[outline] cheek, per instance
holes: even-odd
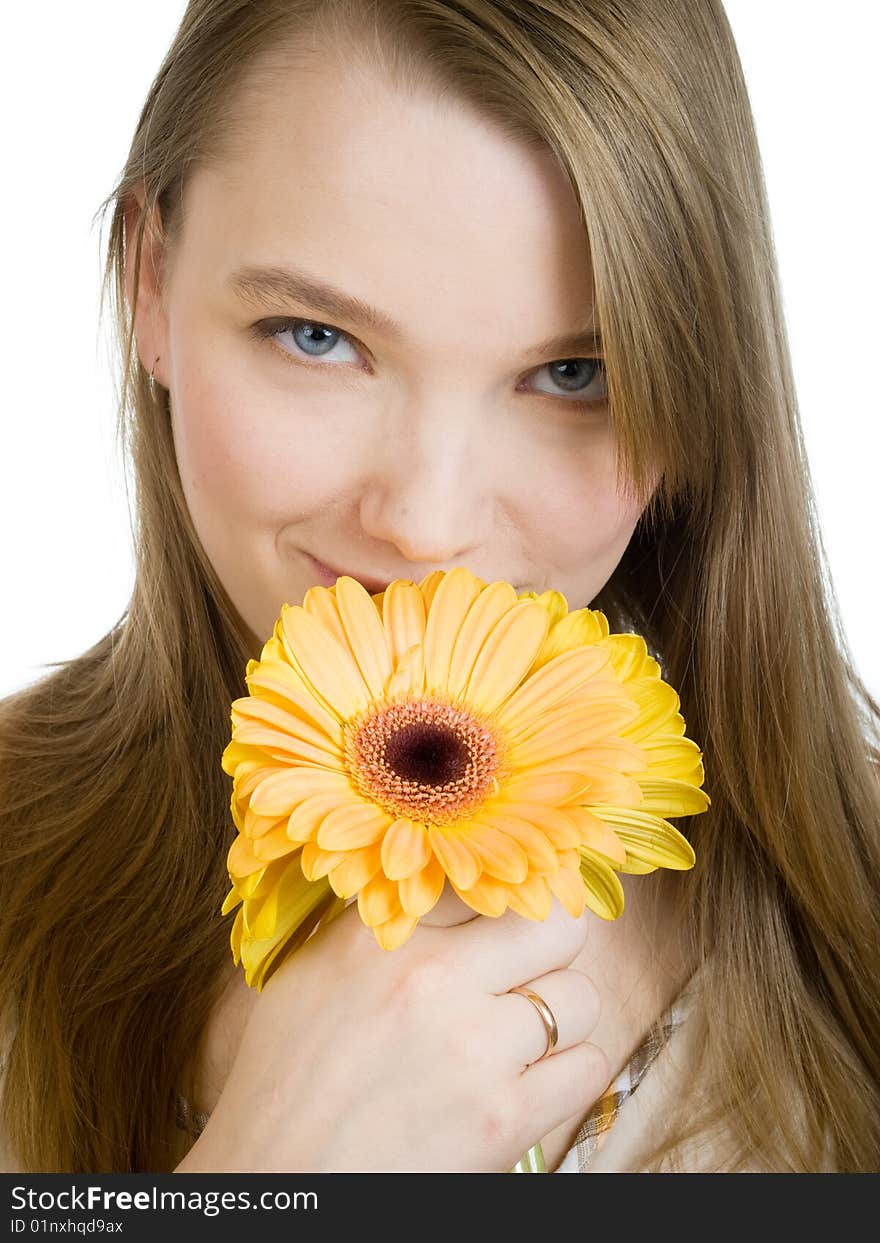
[[[545,486],[535,493],[541,498],[539,511],[534,516],[532,529],[539,532],[538,559],[545,569],[546,585],[560,589],[569,600],[570,607],[583,607],[601,590],[613,573],[630,540],[642,510],[632,497],[618,492],[612,451],[607,447],[601,452],[570,459],[564,469],[555,469],[553,486]]]
[[[175,447],[184,491],[197,528],[216,523],[273,530],[311,511],[332,489],[340,458],[331,441],[309,429],[309,420],[298,411],[255,395],[254,386],[229,382],[217,383],[194,373],[176,384],[173,417]]]

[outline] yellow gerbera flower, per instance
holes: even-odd
[[[239,832],[227,855],[232,888],[222,908],[225,915],[241,903],[230,935],[235,961],[243,963],[248,984],[261,988],[274,961],[357,895],[359,913],[384,949],[397,948],[436,903],[446,882],[475,912],[498,917],[509,907],[529,919],[546,919],[554,895],[574,918],[588,907],[609,921],[623,912],[623,892],[617,873],[693,867],[692,846],[664,817],[696,814],[708,808],[700,750],[685,734],[678,697],[638,634],[611,634],[604,613],[584,608],[571,612],[559,591],[521,594],[503,580],[488,584],[463,568],[432,573],[418,584],[401,578],[373,597],[350,576],[308,591],[301,606],[284,606],[272,637],[246,669],[249,695],[232,703],[232,740],[223,754],[223,769],[233,777],[232,816]]]

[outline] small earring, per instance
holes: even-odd
[[[157,356],[150,373],[148,381],[151,395],[155,400],[156,394],[157,384],[154,377],[154,371],[156,363],[158,363],[160,356]]]

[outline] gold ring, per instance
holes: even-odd
[[[530,1001],[536,1009],[544,1024],[547,1041],[546,1047],[541,1056],[535,1061],[539,1061],[549,1055],[558,1042],[558,1027],[554,1014],[542,997],[532,990],[524,986],[518,986],[509,990],[510,993],[519,993]],[[536,1063],[528,1063],[532,1065]]]

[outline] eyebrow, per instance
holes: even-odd
[[[333,319],[340,319],[361,329],[366,328],[379,333],[398,343],[405,341],[406,334],[402,326],[384,312],[349,294],[298,269],[271,267],[245,266],[233,272],[228,282],[242,300],[262,310],[268,300],[277,300],[305,305]],[[590,324],[581,329],[540,342],[525,351],[525,357],[552,356],[556,358],[570,357],[585,350],[602,350],[601,332]]]

